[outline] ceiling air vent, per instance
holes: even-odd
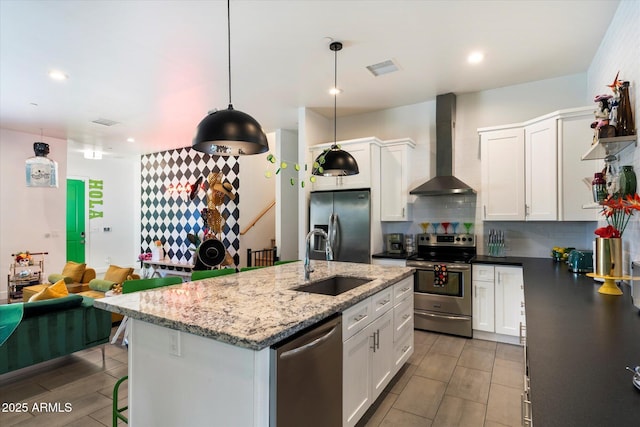
[[[102,118],[98,118],[98,119],[92,121],[92,123],[98,124],[106,126],[112,126],[117,124],[120,123],[112,120]]]
[[[390,73],[400,70],[396,63],[392,60],[387,60],[382,62],[365,67],[376,77],[381,75]]]

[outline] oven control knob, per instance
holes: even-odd
[[[429,238],[431,237],[427,236],[422,239],[428,241],[431,239]]]
[[[462,239],[460,237],[455,237],[457,238],[454,240],[459,241]],[[463,241],[466,239],[462,238]]]
[[[472,242],[473,238],[472,236],[469,236],[468,239],[469,242]]]

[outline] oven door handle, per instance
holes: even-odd
[[[455,265],[450,264],[446,263],[438,264],[440,263],[426,264],[412,264],[411,262],[407,262],[407,266],[416,268],[416,270],[433,271],[434,269],[434,265],[446,265],[449,272],[452,273],[461,273],[466,272],[471,270],[470,265],[459,264]]]
[[[438,314],[422,311],[416,310],[415,313],[417,315],[429,317],[445,319],[450,320],[463,320],[467,321],[469,320],[469,316],[464,316],[446,315]]]

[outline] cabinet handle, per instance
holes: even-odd
[[[483,214],[485,220],[487,218],[486,209],[486,205],[483,205]]]
[[[523,304],[525,304],[522,300],[521,304],[521,308],[524,308],[525,305]]]
[[[404,219],[405,215],[405,209],[403,206],[402,211],[402,216]]]
[[[377,338],[376,343],[376,347],[379,351],[380,345],[380,332],[379,328],[376,332]]]
[[[388,299],[386,299],[379,302],[380,307],[381,306],[383,306],[389,303],[391,301]]]
[[[406,314],[401,318],[404,320],[408,319],[408,317],[409,319],[411,315],[410,314]]]
[[[361,314],[357,316],[352,319],[356,322],[360,322],[358,321],[362,320],[368,316],[365,314]]]
[[[407,288],[403,288],[402,287],[401,292],[405,292],[409,290],[410,289],[412,288],[408,287],[405,287]]]

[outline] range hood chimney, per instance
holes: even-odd
[[[453,176],[453,145],[455,126],[456,104],[456,96],[453,92],[436,96],[436,176],[411,191],[410,194],[421,196],[431,196],[476,194],[475,190],[457,178]]]

